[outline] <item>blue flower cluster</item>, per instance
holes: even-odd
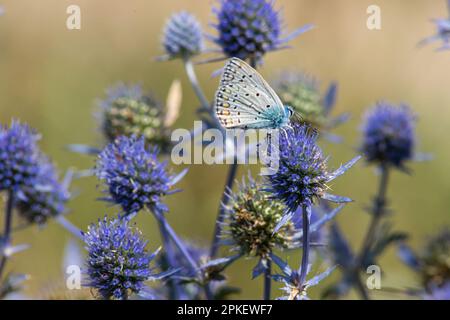
[[[362,150],[368,162],[391,165],[399,167],[403,166],[404,162],[413,158],[415,143],[415,118],[408,107],[404,106],[397,107],[384,102],[380,102],[367,113],[363,129],[363,137]]]
[[[40,164],[39,171],[35,186],[31,187],[23,187],[18,194],[17,206],[19,214],[28,221],[32,223],[42,224],[46,222],[49,218],[58,216],[64,213],[66,209],[65,204],[70,199],[70,195],[67,184],[59,182],[56,170],[53,164],[49,161],[43,159]]]
[[[109,145],[99,154],[95,170],[97,177],[104,181],[108,189],[110,197],[108,200],[121,206],[126,215],[136,213],[146,207],[151,210],[161,212],[167,211],[167,206],[162,202],[162,198],[173,192],[170,187],[174,184],[173,177],[169,175],[166,169],[166,162],[160,162],[158,159],[158,149],[147,147],[143,137],[138,138],[134,136],[130,137],[121,136]]]
[[[218,37],[213,40],[222,48],[224,54],[228,57],[237,57],[243,60],[250,59],[258,63],[267,52],[277,50],[282,48],[284,44],[299,34],[309,30],[311,26],[306,26],[298,30],[291,35],[285,38],[281,37],[283,23],[279,13],[275,9],[273,5],[273,1],[261,0],[220,0],[221,8],[215,10],[218,19],[218,23],[215,27],[219,33]]]
[[[31,128],[26,125],[16,121],[12,121],[10,127],[0,126],[0,191],[16,189],[25,186],[33,187],[36,183],[39,172],[39,166],[41,155],[37,143],[39,137]]]
[[[102,299],[126,299],[132,294],[136,294],[144,289],[144,282],[148,280],[152,277],[152,270],[149,263],[154,259],[155,254],[149,254],[146,249],[147,242],[142,239],[139,231],[135,230],[129,226],[129,222],[125,219],[118,219],[110,220],[106,218],[99,220],[98,224],[89,226],[88,231],[83,235],[88,255],[86,262],[88,280],[87,285],[97,289]]]
[[[203,49],[203,36],[200,24],[193,15],[187,12],[181,12],[171,16],[166,25],[164,32],[163,43],[166,53],[169,58],[187,58],[200,53]]]

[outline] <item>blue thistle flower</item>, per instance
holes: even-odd
[[[70,197],[67,184],[58,182],[58,175],[54,166],[46,157],[41,162],[39,168],[39,173],[37,178],[36,185],[32,186],[23,187],[18,194],[17,205],[19,215],[30,223],[44,224],[49,218],[57,216],[65,212],[65,205]]]
[[[202,30],[200,24],[194,16],[187,12],[181,12],[172,15],[165,26],[163,39],[163,43],[166,53],[166,57],[170,59],[179,58],[185,59],[198,54],[203,50],[203,41]]]
[[[384,102],[380,102],[367,112],[365,118],[365,122],[362,129],[363,133],[363,140],[361,148],[368,162],[391,165],[398,167],[403,167],[404,162],[413,158],[415,143],[415,118],[408,107],[403,105],[397,107]]]
[[[41,155],[37,143],[39,137],[29,126],[13,120],[10,127],[0,126],[0,191],[15,189],[19,187],[29,186],[31,187],[36,184],[36,180],[39,172],[39,162]]]
[[[88,227],[88,231],[83,235],[88,255],[86,262],[88,280],[86,286],[95,288],[103,299],[126,299],[132,294],[137,294],[144,290],[145,286],[144,282],[153,278],[153,275],[150,263],[158,253],[149,254],[145,248],[148,243],[141,238],[141,234],[137,229],[135,230],[129,226],[127,219],[118,219],[110,220],[105,217],[102,221],[100,219],[97,225],[93,224]]]
[[[289,211],[282,222],[284,223],[289,220],[298,208],[304,206],[308,207],[312,206],[315,200],[322,199],[338,203],[351,202],[349,198],[332,195],[325,191],[329,188],[327,184],[347,171],[352,165],[358,161],[360,157],[356,157],[333,172],[329,172],[327,166],[327,160],[324,156],[320,147],[316,144],[317,138],[317,134],[311,131],[311,127],[294,124],[292,128],[286,130],[286,134],[280,134],[279,157],[279,167],[277,172],[268,176],[269,190],[273,193],[273,197],[282,200],[286,205]]]
[[[144,137],[138,138],[134,136],[130,137],[121,136],[109,145],[99,154],[95,170],[97,177],[107,185],[109,192],[110,198],[105,199],[121,206],[126,215],[136,213],[145,207],[153,211],[163,212],[168,210],[167,206],[161,201],[163,197],[175,192],[171,187],[185,174],[185,170],[177,176],[173,176],[168,173],[166,168],[167,163],[158,161],[158,149],[146,147]]]
[[[220,0],[221,8],[214,10],[218,19],[218,23],[215,27],[219,33],[218,37],[212,40],[221,47],[224,54],[228,57],[237,57],[243,60],[251,59],[259,63],[263,56],[268,52],[283,48],[287,42],[299,35],[311,29],[312,25],[307,25],[295,31],[286,37],[282,37],[282,27],[283,23],[280,14],[274,8],[274,1],[260,0]]]

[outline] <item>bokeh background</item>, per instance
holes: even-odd
[[[435,33],[430,19],[448,15],[444,0],[277,0],[277,7],[282,9],[287,28],[291,30],[306,23],[313,23],[317,28],[292,41],[293,49],[267,54],[261,73],[269,79],[280,69],[296,69],[306,71],[322,80],[323,88],[332,80],[339,82],[339,94],[335,113],[352,112],[352,120],[335,131],[346,139],[340,146],[323,142],[323,147],[334,167],[353,157],[360,139],[359,127],[364,109],[380,99],[409,104],[419,117],[417,132],[420,150],[434,154],[434,161],[410,164],[413,175],[395,173],[389,188],[390,205],[395,212],[391,218],[397,229],[410,232],[412,247],[420,247],[426,237],[450,223],[450,183],[448,130],[450,126],[450,52],[434,52],[433,46],[417,49],[418,40]],[[119,81],[141,84],[163,100],[173,79],[182,80],[184,98],[180,118],[175,127],[191,128],[197,103],[179,62],[155,62],[154,58],[162,53],[160,42],[162,28],[167,18],[175,11],[188,10],[199,18],[207,32],[215,33],[208,24],[216,20],[210,9],[218,2],[205,0],[177,0],[163,1],[141,0],[114,1],[102,0],[10,0],[0,2],[6,13],[0,17],[0,121],[7,124],[13,116],[29,123],[44,135],[40,145],[58,164],[62,172],[71,167],[82,169],[93,167],[94,159],[68,152],[65,146],[71,142],[100,146],[104,143],[95,118],[95,100],[103,96],[105,88]],[[167,199],[170,208],[169,221],[180,234],[199,243],[209,244],[227,170],[226,166],[206,166],[194,165],[180,185],[184,191]],[[70,237],[59,225],[51,222],[44,228],[33,227],[15,232],[14,243],[31,243],[31,249],[17,255],[8,264],[8,270],[27,273],[31,276],[25,287],[25,294],[34,298],[45,297],[49,288],[64,284],[61,262],[65,246]],[[352,197],[356,202],[346,207],[338,219],[344,232],[354,246],[359,247],[368,222],[368,216],[362,208],[368,204],[376,189],[377,178],[372,168],[360,163],[332,185],[335,193]],[[106,213],[113,214],[117,211],[95,200],[100,195],[95,178],[75,181],[73,189],[77,195],[69,205],[72,213],[67,217],[82,229]],[[398,261],[395,250],[391,249],[380,262],[384,275],[382,285],[388,287],[415,286],[415,276]],[[228,271],[230,283],[242,287],[242,293],[235,298],[260,298],[262,279],[250,281],[250,272],[256,261],[240,261]],[[199,79],[211,100],[219,79],[211,79],[211,73],[221,67],[220,63],[198,66]],[[141,215],[137,220],[152,249],[158,247],[160,242],[152,217]],[[382,9],[382,30],[370,32],[366,27],[366,8],[375,3]],[[74,3],[81,7],[81,30],[66,30],[66,7]],[[395,299],[402,296],[378,292],[373,297]],[[294,255],[289,259],[297,265],[298,257]],[[240,176],[247,170],[241,167]],[[311,296],[319,296],[316,289]]]

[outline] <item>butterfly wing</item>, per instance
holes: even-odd
[[[282,102],[275,92],[256,70],[243,61],[237,58],[232,58],[226,64],[221,78],[220,85],[215,97],[215,104],[216,114],[222,126],[226,128],[275,128],[279,122],[287,116]]]

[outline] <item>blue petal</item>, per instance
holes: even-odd
[[[332,173],[331,174],[328,179],[327,182],[329,182],[342,175],[349,169],[359,160],[361,159],[361,156],[357,156],[345,164],[343,165]]]
[[[267,268],[267,264],[265,260],[261,259],[260,259],[257,265],[253,268],[252,275],[252,279],[254,279],[256,278],[264,272]]]
[[[337,84],[335,83],[331,83],[325,95],[323,103],[324,109],[326,114],[329,114],[336,101],[337,91]]]
[[[339,196],[326,193],[322,196],[322,199],[330,201],[336,203],[344,203],[353,202],[353,200],[347,197]]]
[[[77,153],[89,155],[98,155],[101,151],[100,149],[86,145],[80,144],[71,144],[66,147],[71,151]]]
[[[271,258],[274,263],[279,267],[286,276],[290,277],[292,273],[292,270],[287,263],[282,260],[281,258],[274,254],[271,254]]]
[[[308,287],[310,287],[314,286],[318,284],[324,279],[330,275],[336,268],[336,266],[332,266],[322,273],[314,277],[308,281],[307,281],[305,285]]]

